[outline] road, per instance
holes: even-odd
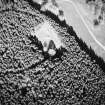
[[[86,42],[89,47],[91,46],[92,48],[98,56],[101,56],[105,61],[105,47],[97,40],[93,34],[89,29],[89,28],[85,23],[85,22],[78,12],[78,10],[76,10],[75,4],[74,6],[72,2],[57,0],[58,3],[61,8],[63,9],[66,20],[69,25],[73,26],[73,27],[76,32],[78,36],[79,37],[84,41]]]

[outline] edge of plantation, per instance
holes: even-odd
[[[99,57],[90,46],[90,49],[85,42],[80,38],[78,37],[75,31],[72,26],[70,26],[65,22],[67,21],[60,21],[58,17],[58,16],[55,15],[49,11],[44,12],[40,11],[41,6],[39,6],[41,5],[37,3],[32,1],[33,0],[25,0],[28,1],[31,6],[37,10],[41,12],[39,13],[41,13],[45,15],[53,20],[60,26],[63,28],[66,28],[67,29],[67,33],[70,34],[70,35],[75,37],[75,39],[79,45],[79,46],[81,49],[82,50],[86,52],[91,58],[92,62],[94,59],[96,62],[102,70],[105,74],[105,60],[104,62],[103,58]]]

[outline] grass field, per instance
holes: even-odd
[[[93,20],[97,18],[97,15],[94,15],[92,10],[91,7],[90,7],[86,4],[82,2],[82,3],[78,1],[75,0],[75,5],[76,3],[77,7],[80,11],[81,15],[82,15],[89,26],[97,39],[98,40],[105,46],[105,21],[103,21],[100,25],[96,26],[94,26]]]
[[[99,26],[93,26],[93,20],[95,17],[94,15],[93,17],[91,10],[89,10],[89,9],[85,3],[77,1],[78,0],[74,0],[73,2],[77,8],[83,18],[86,23],[88,27],[91,32],[91,33],[90,33],[85,25],[82,20],[75,8],[72,4],[72,3],[65,1],[65,0],[61,2],[62,1],[58,0],[59,7],[60,5],[64,11],[66,20],[67,20],[67,23],[72,26],[73,26],[78,36],[79,37],[83,39],[83,41],[85,41],[90,48],[90,45],[95,52],[97,54],[103,58],[105,61],[105,50],[97,43],[91,35],[91,34],[92,32],[97,41],[103,45],[104,47],[105,43],[105,29],[104,31],[105,25],[103,24],[102,24]]]

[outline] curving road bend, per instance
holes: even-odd
[[[78,9],[77,11],[74,4],[73,6],[73,3],[69,1],[65,0],[66,1],[57,0],[58,3],[61,8],[63,9],[66,20],[69,25],[73,26],[73,27],[76,32],[78,36],[79,37],[84,41],[86,42],[89,47],[91,46],[93,50],[94,50],[97,55],[101,57],[105,60],[105,48],[95,37],[86,25],[82,18],[78,12]]]

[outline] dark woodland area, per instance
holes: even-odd
[[[104,60],[100,57],[96,55],[92,48],[89,48],[83,40],[78,37],[73,27],[68,25],[65,20],[61,22],[58,17],[49,11],[40,11],[41,5],[37,4],[37,3],[30,0],[1,0],[2,4],[0,10],[0,105],[105,105],[105,64]],[[59,34],[62,40],[66,47],[65,48],[61,47],[60,49],[56,49],[55,46],[50,46],[57,50],[56,56],[51,57],[45,52],[43,52],[43,47],[41,43],[36,36],[32,36],[30,32],[31,28],[45,21],[46,19],[51,25]]]

